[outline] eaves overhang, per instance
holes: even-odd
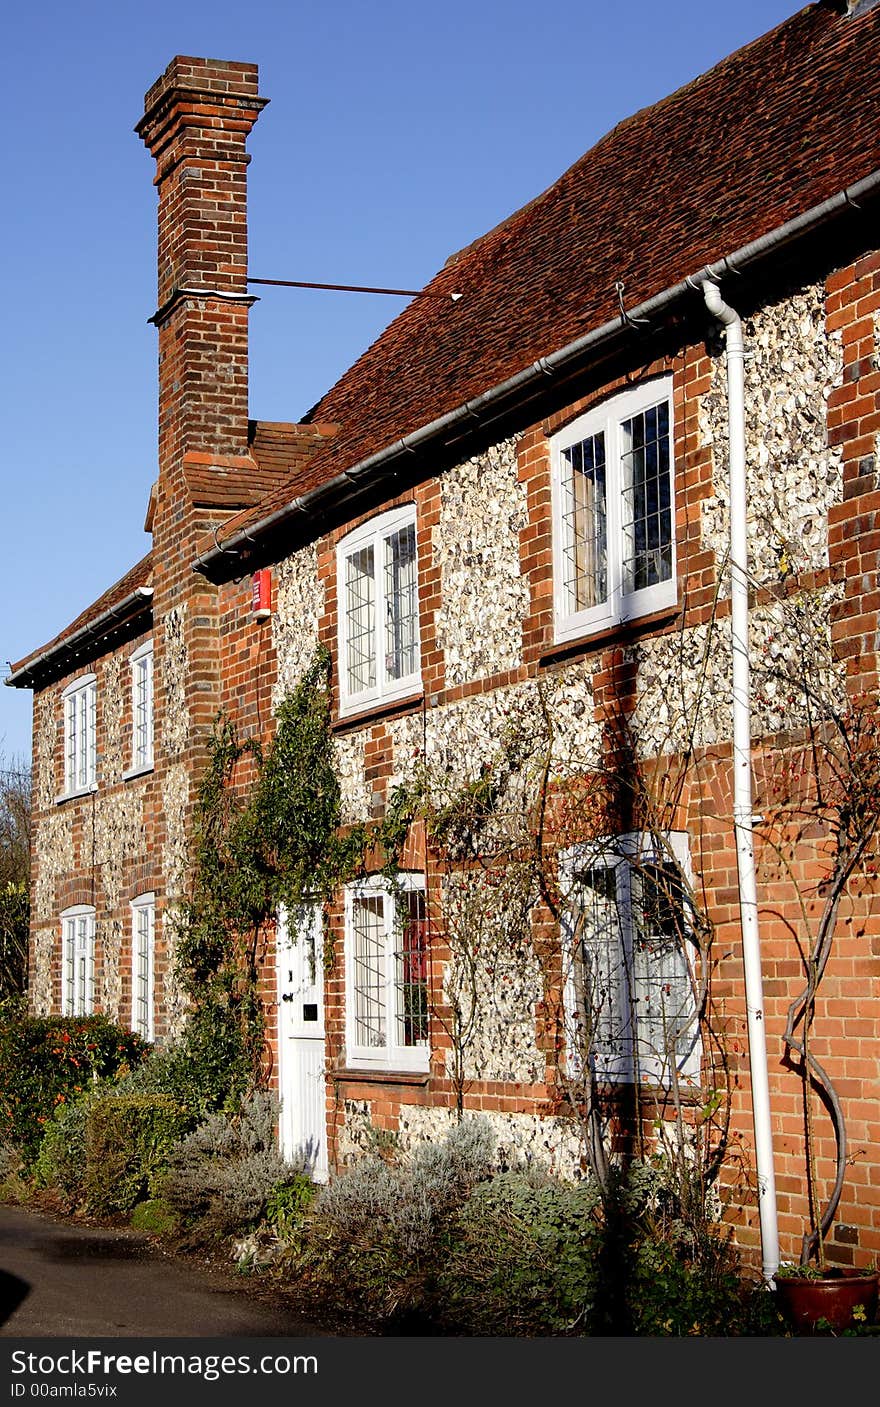
[[[98,652],[98,648],[131,631],[140,620],[149,621],[152,616],[153,587],[139,586],[71,634],[54,643],[13,669],[4,681],[9,687],[26,688],[38,687],[60,676]]]
[[[701,284],[706,278],[719,282],[729,276],[755,272],[759,266],[847,212],[857,212],[880,192],[880,169],[875,171],[767,233],[688,274],[679,281],[539,360],[492,388],[390,444],[220,541],[196,558],[192,569],[218,581],[239,570],[242,556],[286,525],[339,509],[362,498],[381,478],[398,473],[400,464],[434,448],[476,438],[490,424],[537,396],[548,381],[563,374],[570,376],[632,334],[632,326],[655,323],[689,300],[702,300]]]

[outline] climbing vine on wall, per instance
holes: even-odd
[[[362,874],[368,853],[379,851],[387,874],[394,873],[416,801],[403,793],[393,798],[383,822],[343,828],[331,724],[329,685],[330,655],[320,648],[297,686],[277,708],[275,734],[265,750],[256,739],[241,740],[231,719],[219,716],[208,746],[208,762],[199,786],[193,832],[191,891],[182,915],[176,962],[177,979],[191,1003],[185,1041],[215,1090],[214,1103],[234,1102],[260,1080],[263,1026],[257,983],[261,946],[281,904],[292,910],[304,902],[325,901],[336,887]]]

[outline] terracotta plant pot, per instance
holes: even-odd
[[[777,1304],[787,1321],[797,1330],[811,1332],[821,1320],[832,1329],[840,1330],[852,1327],[856,1323],[873,1324],[878,1302],[878,1273],[850,1268],[829,1268],[821,1278],[785,1275],[784,1271],[778,1272],[775,1280]],[[854,1313],[860,1305],[862,1312],[855,1318]]]

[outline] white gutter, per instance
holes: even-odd
[[[66,653],[75,653],[77,648],[93,637],[107,631],[119,619],[137,614],[138,609],[153,597],[153,588],[149,586],[138,586],[115,605],[110,607],[71,635],[65,637],[55,645],[47,648],[7,677],[3,683],[13,687],[29,687],[36,674],[54,659]]]
[[[738,874],[751,1090],[752,1096],[763,1276],[771,1286],[779,1263],[777,1209],[773,1155],[753,839],[753,808],[750,716],[750,673],[748,627],[747,512],[744,406],[744,356],[742,323],[737,313],[722,300],[717,284],[706,278],[700,282],[707,308],[725,329],[728,402],[733,729],[733,808]]]
[[[703,279],[718,280],[730,273],[740,273],[753,263],[815,229],[848,208],[860,209],[859,201],[872,198],[880,188],[880,169],[874,172],[767,233],[697,271],[631,309],[626,316],[618,316],[532,364],[496,386],[377,451],[331,479],[282,505],[255,523],[241,529],[194,560],[193,570],[206,574],[226,556],[239,556],[242,549],[253,546],[257,538],[296,517],[309,517],[325,507],[335,506],[368,490],[382,474],[399,472],[399,461],[437,442],[450,443],[466,433],[466,427],[478,429],[504,413],[505,408],[539,392],[541,385],[558,372],[574,372],[578,363],[619,337],[629,323],[649,321],[664,314],[677,300],[689,297]]]

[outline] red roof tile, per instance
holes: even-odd
[[[341,425],[340,433],[307,467],[270,493],[259,507],[228,522],[219,535],[225,541],[243,524],[256,525],[306,490],[316,487],[607,322],[619,313],[615,284],[622,281],[629,309],[826,200],[879,168],[880,7],[854,19],[820,3],[809,6],[666,99],[620,123],[541,196],[445,264],[428,288],[459,293],[461,300],[414,299],[317,405],[309,417]]]
[[[200,507],[212,507],[227,510],[241,509],[258,504],[280,486],[295,483],[311,459],[335,432],[336,427],[325,424],[249,421],[250,459],[233,459],[189,453],[186,457],[185,470],[187,484],[194,503]]]

